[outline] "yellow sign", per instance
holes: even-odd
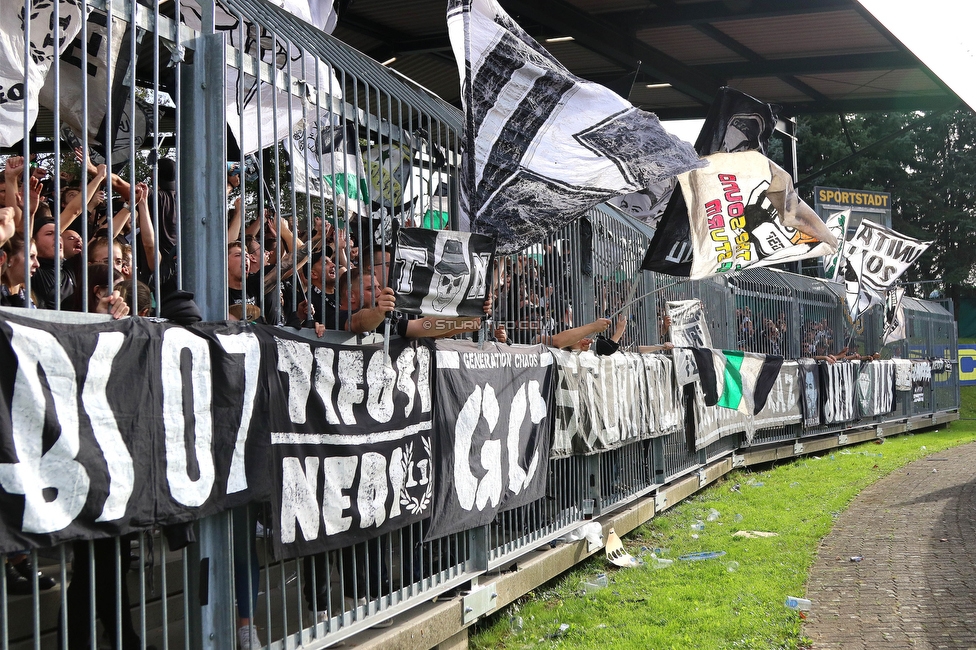
[[[829,188],[817,187],[817,199],[819,203],[839,205],[872,207],[890,209],[890,193],[877,192],[862,190],[850,190],[835,188]]]
[[[966,344],[959,344],[958,349],[958,358],[959,364],[958,368],[960,385],[976,385],[976,345]]]

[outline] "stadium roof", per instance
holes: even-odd
[[[768,102],[782,104],[786,115],[814,113],[941,109],[965,106],[957,94],[856,0],[499,0],[504,9],[573,73],[613,88],[637,106],[657,113],[662,119],[702,118],[718,88],[726,84]],[[445,0],[340,0],[340,15],[335,36],[408,77],[455,105],[460,104],[458,74],[447,33]]]

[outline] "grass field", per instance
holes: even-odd
[[[804,648],[798,613],[783,606],[787,596],[803,596],[808,572],[821,539],[830,531],[834,517],[846,508],[861,489],[903,465],[931,453],[976,440],[976,388],[963,389],[961,420],[936,431],[887,438],[882,444],[868,443],[784,463],[759,471],[737,471],[634,531],[623,540],[634,556],[660,548],[659,556],[675,560],[671,566],[655,570],[650,563],[630,569],[616,569],[600,554],[480,624],[469,645],[478,649],[541,648],[632,648],[637,649]],[[723,557],[701,561],[681,561],[678,556],[703,551],[726,551]],[[583,582],[594,581],[599,573],[607,574],[608,587],[584,594]],[[735,531],[775,532],[777,536],[751,539],[732,536]],[[700,532],[690,528],[698,520],[705,524]],[[707,521],[711,511],[719,513],[715,521]]]

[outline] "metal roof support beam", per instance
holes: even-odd
[[[705,24],[738,19],[745,17],[751,19],[768,17],[789,16],[806,13],[817,13],[847,9],[853,9],[857,3],[850,0],[752,0],[748,2],[734,2],[726,0],[712,0],[714,1],[676,5],[669,5],[647,10],[632,10],[600,13],[601,20],[619,25],[627,25],[630,30],[673,26]],[[736,11],[736,5],[744,5],[744,9]]]
[[[648,46],[638,43],[628,50],[621,49],[622,36],[620,28],[583,12],[573,6],[558,0],[505,0],[501,3],[509,13],[523,15],[562,34],[573,37],[576,43],[619,64],[627,70],[639,69],[670,84],[677,90],[706,105],[710,104],[722,81],[692,68]],[[624,33],[629,34],[632,30],[628,28]]]

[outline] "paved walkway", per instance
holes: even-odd
[[[814,649],[976,648],[976,443],[941,452],[908,465],[862,491],[848,509],[836,519],[832,532],[824,539],[810,575],[807,597],[813,601],[813,610],[804,624],[803,634],[812,639]],[[864,556],[861,562],[851,562],[851,556]]]

